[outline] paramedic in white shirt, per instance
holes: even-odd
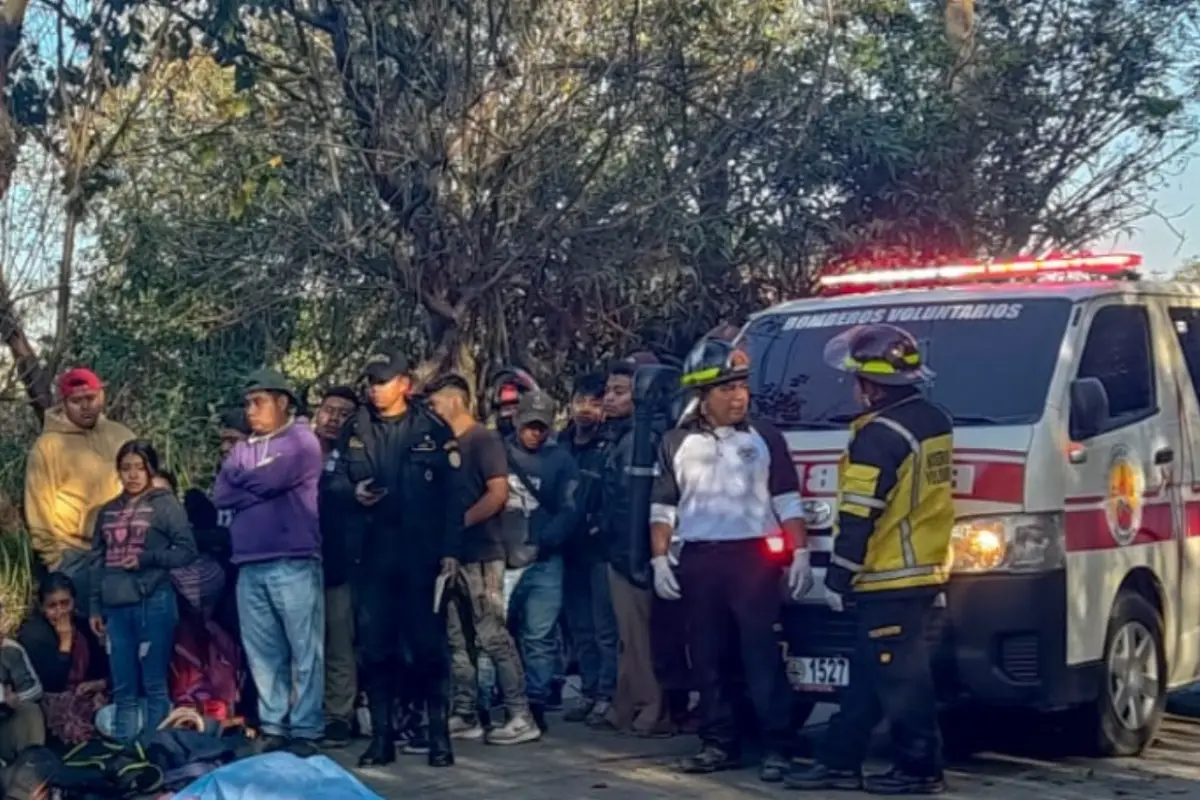
[[[781,781],[788,764],[783,752],[790,736],[790,696],[774,626],[779,617],[786,575],[786,591],[797,600],[809,590],[812,581],[796,471],[784,439],[776,429],[747,419],[749,356],[728,342],[704,339],[684,361],[681,385],[698,393],[698,412],[663,437],[650,514],[655,592],[662,598],[685,604],[689,647],[699,699],[701,751],[681,764],[683,772],[708,773],[740,766],[740,746],[727,688],[730,642],[738,644],[748,694],[760,723],[765,747],[759,778],[769,782]],[[784,540],[783,554],[768,546],[768,536]],[[670,555],[672,538],[681,546],[677,561]]]

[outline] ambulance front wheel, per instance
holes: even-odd
[[[1088,713],[1093,748],[1100,756],[1132,756],[1141,754],[1152,742],[1164,713],[1166,693],[1166,664],[1161,615],[1147,599],[1135,591],[1125,590],[1118,595],[1109,621],[1104,652],[1103,681],[1096,701]]]

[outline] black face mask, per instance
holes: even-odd
[[[509,436],[515,434],[515,426],[512,416],[498,416],[496,422],[497,431],[503,436]]]

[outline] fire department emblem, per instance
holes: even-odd
[[[1111,534],[1118,544],[1124,546],[1132,542],[1141,526],[1143,505],[1144,477],[1140,464],[1130,449],[1124,445],[1117,445],[1113,450],[1109,470],[1105,513]]]

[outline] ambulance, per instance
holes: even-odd
[[[817,581],[810,595],[785,609],[779,628],[790,680],[803,712],[819,701],[833,702],[855,679],[853,610],[835,614],[824,605],[822,581],[836,520],[837,462],[848,440],[847,426],[858,414],[850,377],[823,363],[823,347],[830,338],[855,325],[886,322],[905,328],[917,338],[933,376],[926,393],[952,415],[955,424],[954,491],[958,511],[952,546],[952,577],[937,605],[929,639],[939,692],[949,712],[978,723],[977,711],[995,707],[1061,714],[1078,743],[1102,755],[1137,755],[1153,740],[1168,690],[1200,680],[1200,291],[1194,285],[1142,281],[1136,254],[1112,254],[852,272],[822,277],[819,296],[781,304],[757,314],[742,331],[741,342],[751,356],[752,413],[783,430],[798,470]]]

